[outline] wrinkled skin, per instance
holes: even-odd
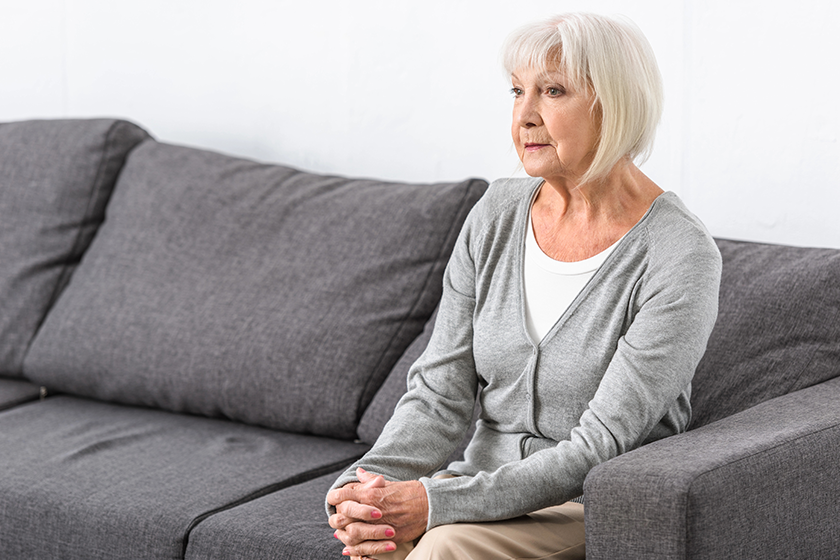
[[[419,481],[389,482],[380,475],[374,475],[359,468],[356,472],[359,481],[329,492],[328,503],[336,507],[337,513],[330,516],[329,523],[335,530],[335,536],[346,545],[343,555],[351,556],[354,560],[362,560],[374,555],[393,551],[399,543],[412,541],[424,533],[427,525],[429,506],[425,489]]]

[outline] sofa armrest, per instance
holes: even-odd
[[[840,542],[840,377],[828,381],[769,401],[690,432],[655,442],[609,461],[592,470],[585,482],[587,560],[765,558],[836,558]]]

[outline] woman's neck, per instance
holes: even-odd
[[[532,223],[537,241],[544,252],[556,260],[569,261],[578,261],[595,255],[609,247],[630,230],[645,214],[653,202],[663,191],[631,162],[624,160],[617,164],[606,178],[601,181],[578,186],[567,182],[545,182],[540,188],[532,208]]]

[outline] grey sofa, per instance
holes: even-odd
[[[191,559],[339,559],[341,548],[326,523],[322,498],[340,471],[370,448],[403,391],[406,371],[425,346],[433,324],[443,268],[464,218],[487,186],[482,180],[423,185],[321,176],[156,141],[140,127],[124,121],[101,119],[0,123],[0,559],[186,558]],[[587,555],[594,559],[837,558],[840,547],[838,492],[840,444],[840,250],[798,248],[719,240],[724,262],[720,317],[694,383],[692,430],[644,447],[596,467],[586,481]]]

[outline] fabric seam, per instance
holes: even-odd
[[[303,472],[274,483],[265,486],[238,499],[199,515],[190,522],[184,533],[181,558],[185,560],[188,550],[190,535],[199,524],[212,516],[246,504],[273,493],[305,483],[325,475],[345,468],[362,457],[361,453],[346,460],[339,461]]]
[[[104,167],[111,154],[112,145],[112,137],[120,121],[115,121],[107,130],[103,143],[103,154],[100,159],[96,174],[89,195],[86,208],[81,223],[77,229],[75,238],[71,246],[70,255],[75,255],[81,243],[83,226],[90,218],[96,195],[102,188],[101,184]],[[21,372],[23,368],[23,363],[30,350],[32,345],[38,334],[50,311],[54,306],[60,294],[59,288],[64,282],[72,266],[69,261],[65,262],[53,286],[52,292],[34,331],[27,344],[21,359]]]

